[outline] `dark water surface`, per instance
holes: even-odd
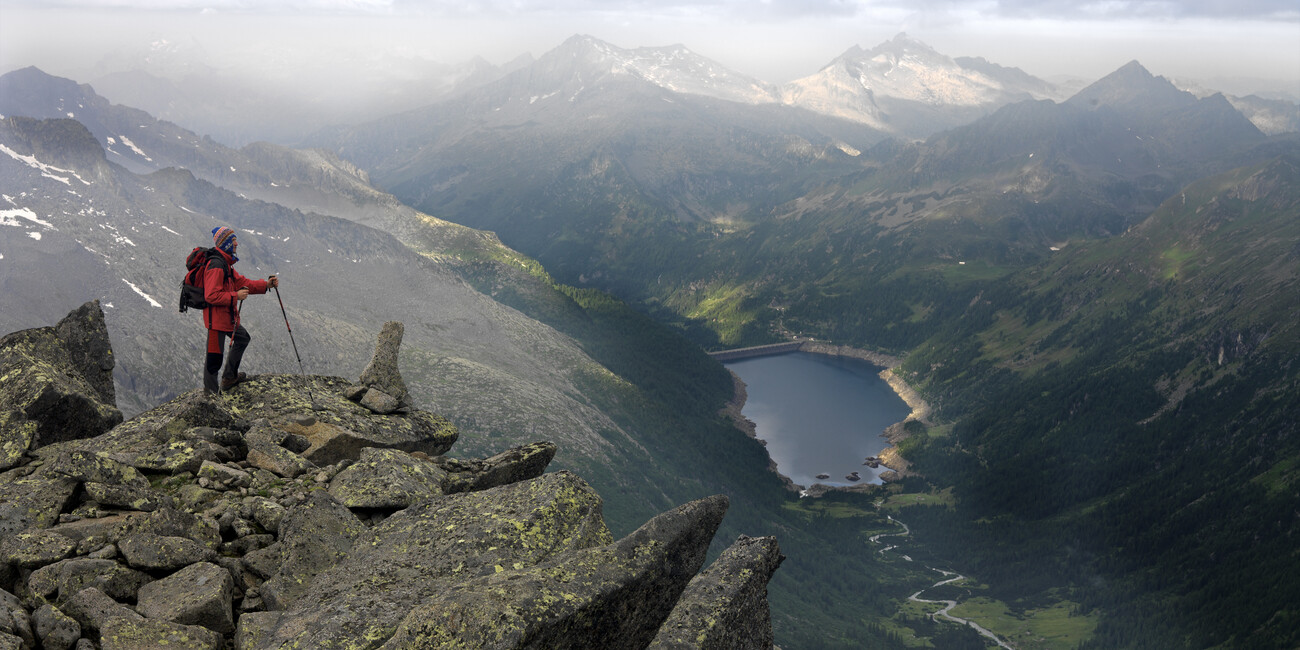
[[[883,369],[863,361],[798,352],[728,362],[724,364],[747,384],[748,398],[742,413],[756,423],[758,437],[766,442],[769,455],[777,464],[779,472],[805,488],[816,482],[831,485],[850,485],[855,483],[844,478],[851,472],[858,471],[862,483],[880,483],[879,474],[889,470],[883,466],[873,470],[862,464],[866,456],[877,456],[888,444],[880,434],[886,427],[905,418],[910,412],[909,408],[877,374]],[[822,473],[830,474],[829,480],[814,478]]]

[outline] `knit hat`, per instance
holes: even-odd
[[[231,228],[224,226],[220,226],[212,229],[215,247],[230,255],[234,255],[234,246],[236,239],[235,232]]]

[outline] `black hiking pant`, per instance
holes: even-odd
[[[250,335],[242,325],[237,325],[233,333],[214,330],[208,330],[209,337],[203,378],[205,393],[216,394],[220,392],[220,384],[218,378],[218,374],[223,364],[223,356],[225,356],[225,371],[221,376],[225,378],[237,377],[242,356],[251,339]],[[231,337],[232,341],[228,357],[223,354],[227,337]]]

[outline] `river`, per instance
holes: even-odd
[[[878,375],[881,368],[860,360],[800,352],[730,361],[724,364],[746,383],[748,397],[741,412],[755,423],[757,436],[766,442],[768,454],[777,465],[778,471],[803,488],[818,483],[837,486],[881,482],[878,476],[889,469],[882,466],[873,470],[862,463],[867,456],[878,456],[888,444],[880,435],[886,427],[907,417],[911,410]],[[845,476],[856,470],[861,481],[848,481]],[[817,474],[828,474],[830,479],[817,479]]]

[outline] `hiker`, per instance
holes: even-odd
[[[204,273],[204,297],[209,306],[204,309],[204,323],[208,330],[207,349],[203,380],[205,393],[213,395],[231,387],[246,379],[246,374],[238,371],[244,350],[250,341],[250,335],[240,324],[240,316],[237,303],[246,299],[249,294],[265,294],[269,288],[278,287],[278,278],[273,274],[265,280],[250,280],[232,269],[238,259],[236,253],[238,241],[234,231],[230,227],[221,226],[213,229],[214,246],[218,254],[212,257]],[[229,355],[225,360],[225,370],[218,384],[218,372],[222,369],[223,353],[227,336],[232,339]]]

